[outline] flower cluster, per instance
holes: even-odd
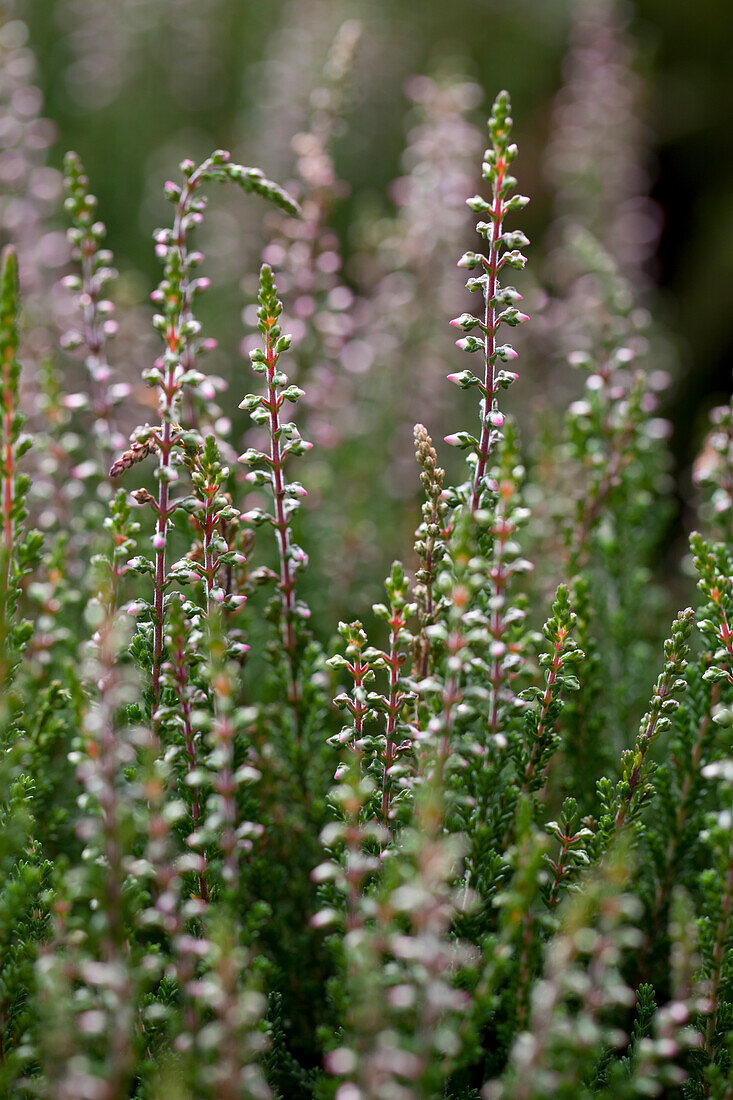
[[[517,155],[517,146],[509,142],[512,125],[509,96],[504,91],[496,99],[489,122],[489,129],[492,145],[484,154],[483,177],[493,186],[490,201],[478,195],[466,201],[473,213],[486,216],[477,222],[477,230],[487,243],[487,254],[467,251],[459,261],[459,266],[471,270],[480,269],[481,273],[468,279],[467,288],[473,292],[481,291],[484,303],[483,317],[466,313],[454,318],[450,324],[468,334],[457,341],[458,348],[471,354],[480,352],[484,364],[482,378],[468,369],[448,377],[462,388],[478,387],[481,397],[481,415],[480,436],[478,440],[463,431],[445,440],[461,448],[472,447],[471,461],[472,473],[470,496],[471,509],[475,512],[483,503],[486,490],[485,480],[490,456],[500,438],[504,419],[498,405],[498,394],[516,379],[516,373],[499,366],[516,359],[517,353],[510,344],[498,344],[497,337],[501,325],[516,326],[528,319],[517,307],[522,297],[514,287],[500,284],[499,275],[505,266],[522,271],[527,259],[520,250],[530,242],[520,230],[506,230],[503,223],[508,215],[524,208],[529,200],[523,195],[511,195],[517,182],[508,170]]]
[[[101,247],[106,231],[104,224],[96,219],[97,199],[89,190],[89,183],[78,155],[70,152],[65,158],[64,175],[67,194],[66,207],[72,224],[68,234],[72,249],[72,256],[81,266],[80,276],[69,276],[64,280],[66,287],[74,292],[76,306],[81,316],[81,331],[74,329],[67,331],[62,338],[62,346],[69,350],[84,346],[84,362],[90,385],[91,399],[84,393],[69,396],[67,402],[77,409],[90,404],[94,434],[99,446],[101,461],[105,467],[109,466],[111,453],[119,449],[122,443],[119,433],[115,431],[113,419],[115,408],[132,393],[129,383],[113,383],[106,345],[118,329],[112,316],[114,305],[104,294],[117,274],[112,267],[113,257],[109,250]],[[96,476],[103,476],[106,471],[100,470]]]
[[[308,608],[295,597],[296,574],[307,562],[307,556],[292,538],[291,517],[307,492],[299,482],[287,480],[283,465],[288,456],[305,454],[313,445],[302,438],[296,424],[282,419],[281,410],[285,402],[296,403],[304,391],[291,384],[278,365],[280,357],[290,346],[291,336],[281,333],[278,320],[282,312],[282,303],[278,300],[272,269],[263,264],[260,275],[258,326],[265,346],[250,353],[254,372],[265,375],[267,395],[248,394],[239,406],[248,410],[254,423],[265,426],[269,437],[269,453],[250,447],[239,459],[250,468],[247,479],[254,486],[268,486],[273,500],[273,513],[253,508],[246,515],[247,520],[256,524],[270,523],[275,529],[279,561],[279,583],[283,646],[290,668],[291,701],[295,704],[298,698],[297,677],[297,622],[309,616]]]

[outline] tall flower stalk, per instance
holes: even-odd
[[[513,124],[508,93],[502,91],[495,101],[489,121],[491,145],[484,155],[483,178],[492,184],[492,193],[490,202],[478,195],[466,201],[471,210],[488,218],[477,223],[477,231],[487,242],[487,255],[475,252],[465,253],[458,265],[472,270],[480,266],[482,274],[469,279],[466,286],[472,291],[481,290],[484,302],[483,318],[465,313],[453,319],[450,324],[468,334],[478,329],[480,336],[468,335],[458,340],[457,345],[468,353],[481,353],[484,365],[482,379],[468,370],[448,377],[462,388],[477,386],[482,396],[480,437],[478,442],[466,433],[446,437],[446,441],[462,447],[468,446],[475,449],[471,460],[474,467],[469,497],[471,511],[475,513],[482,503],[486,487],[486,474],[490,456],[501,435],[503,416],[498,407],[497,394],[516,379],[516,374],[499,368],[498,364],[516,359],[517,353],[511,345],[497,343],[497,333],[502,324],[514,327],[528,318],[516,308],[522,296],[511,286],[502,287],[498,276],[506,265],[520,271],[527,261],[520,249],[530,242],[520,230],[506,231],[503,223],[508,214],[524,208],[529,200],[523,195],[510,195],[517,182],[507,171],[517,154],[517,146],[509,141]]]
[[[18,395],[20,368],[18,361],[17,302],[18,289],[17,258],[14,249],[7,247],[2,256],[2,271],[0,287],[0,365],[2,372],[2,500],[3,589],[8,591],[14,538],[14,509],[16,497],[16,466],[19,431],[18,416]]]
[[[372,651],[376,665],[385,669],[388,677],[387,692],[383,695],[374,692],[372,697],[375,707],[385,714],[385,729],[381,754],[381,794],[380,819],[383,825],[388,828],[393,809],[392,804],[398,789],[405,786],[398,782],[396,774],[399,758],[411,748],[411,734],[405,721],[404,710],[413,695],[406,689],[400,670],[407,659],[406,644],[406,627],[408,619],[415,609],[408,601],[408,587],[401,563],[395,562],[385,585],[389,603],[375,605],[374,610],[377,616],[385,621],[389,630],[389,641],[386,651]]]
[[[204,348],[199,338],[200,326],[193,314],[194,297],[208,287],[208,280],[193,278],[193,272],[203,259],[201,253],[189,250],[189,233],[202,219],[207,200],[198,191],[203,182],[232,180],[246,192],[259,194],[294,215],[298,213],[298,206],[283,189],[263,176],[259,170],[231,163],[226,151],[217,151],[198,166],[189,160],[182,162],[183,185],[168,182],[165,193],[175,205],[173,228],[155,231],[156,251],[164,264],[164,276],[152,298],[162,311],[155,316],[154,323],[164,342],[164,354],[144,376],[147,382],[158,387],[160,425],[134,442],[157,451],[157,498],[146,498],[153,508],[156,519],[154,539],[153,587],[152,698],[154,712],[160,701],[161,685],[160,680],[164,646],[165,591],[169,583],[166,561],[167,536],[172,516],[180,502],[171,498],[170,487],[178,481],[178,467],[196,444],[194,437],[181,426],[183,393],[186,387],[201,380],[201,374],[194,369],[196,357]]]
[[[420,560],[420,567],[416,573],[415,598],[418,607],[419,629],[416,635],[413,650],[413,674],[418,680],[427,677],[431,667],[431,646],[427,631],[434,624],[436,616],[436,599],[435,586],[438,570],[446,551],[444,526],[448,507],[443,497],[443,484],[445,472],[438,464],[437,454],[425,426],[417,423],[414,429],[415,451],[417,461],[421,468],[420,478],[426,498],[422,506],[422,521],[416,532],[415,550]]]
[[[291,337],[281,332],[279,321],[282,310],[271,267],[265,264],[260,271],[258,326],[265,347],[250,352],[253,370],[265,376],[267,395],[248,394],[239,406],[248,410],[253,421],[266,428],[269,441],[268,452],[250,447],[239,459],[251,468],[246,478],[253,484],[270,486],[274,509],[271,514],[255,508],[244,517],[258,524],[268,522],[274,527],[278,553],[282,642],[289,669],[289,701],[296,710],[299,698],[297,642],[297,619],[307,617],[308,609],[295,598],[296,572],[307,563],[307,555],[293,540],[290,519],[306,492],[300,483],[287,480],[284,463],[288,455],[301,455],[313,446],[302,438],[296,424],[282,420],[281,411],[285,401],[296,403],[304,391],[291,384],[278,365],[280,357],[290,346]]]
[[[611,805],[613,829],[619,831],[628,819],[637,813],[644,800],[650,794],[649,782],[653,769],[648,755],[652,745],[671,724],[671,717],[679,706],[678,696],[685,691],[687,685],[683,677],[687,664],[689,649],[688,641],[694,624],[694,613],[690,607],[677,616],[673,624],[671,634],[664,644],[665,665],[654,688],[649,709],[642,719],[634,747],[623,754],[623,776],[617,787],[616,797]]]
[[[117,325],[112,316],[113,304],[104,294],[116,274],[111,266],[113,259],[112,252],[100,246],[106,234],[105,224],[97,219],[97,198],[89,191],[89,182],[77,153],[68,152],[64,162],[64,176],[67,196],[65,205],[72,223],[67,235],[72,246],[72,256],[80,265],[80,275],[68,276],[64,281],[66,286],[75,293],[75,303],[81,317],[81,331],[72,328],[62,336],[62,345],[69,350],[83,346],[85,350],[84,362],[91,388],[91,410],[94,416],[94,430],[104,465],[109,466],[113,449],[120,444],[114,425],[114,409],[132,392],[129,383],[113,384],[107,349],[108,342],[116,333]],[[87,404],[86,394],[75,395],[75,406],[82,400]]]
[[[2,527],[0,545],[0,687],[5,697],[0,712],[13,696],[15,670],[32,632],[29,624],[19,619],[17,613],[23,578],[37,564],[42,543],[41,534],[24,529],[27,515],[26,499],[30,483],[26,474],[19,472],[19,461],[30,447],[31,439],[22,433],[25,419],[20,409],[20,376],[18,316],[19,312],[18,266],[16,253],[12,246],[6,246],[0,260],[0,512]]]

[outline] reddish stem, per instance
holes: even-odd
[[[159,482],[157,509],[156,532],[159,544],[156,549],[154,606],[154,634],[152,680],[153,702],[153,716],[160,700],[160,679],[163,648],[164,624],[163,620],[164,600],[164,591],[166,576],[166,557],[165,544],[169,515],[169,494],[167,481],[162,477]],[[163,432],[159,454],[159,468],[167,467],[171,449],[171,426],[167,420],[163,427]],[[168,374],[173,381],[173,369]]]
[[[665,871],[656,893],[654,903],[654,916],[651,927],[646,938],[641,958],[642,966],[646,963],[650,950],[656,943],[669,896],[672,890],[684,829],[689,817],[691,806],[694,801],[695,781],[698,777],[706,743],[706,736],[710,723],[712,710],[717,701],[719,693],[718,685],[713,685],[709,710],[702,715],[689,763],[685,772],[677,803],[674,820],[674,829],[669,838],[665,858]],[[679,762],[675,757],[675,763],[679,767]]]
[[[733,830],[731,830],[728,863],[721,903],[721,915],[716,931],[710,979],[710,985],[714,1002],[714,1007],[708,1019],[705,1036],[705,1051],[712,1060],[714,1053],[714,1039],[718,1024],[719,1002],[719,987],[726,947],[728,941],[731,913],[733,906]]]
[[[561,849],[558,857],[557,862],[551,863],[554,871],[554,875],[552,884],[548,898],[548,907],[553,910],[559,900],[559,890],[562,879],[569,873],[569,869],[564,861],[570,851],[572,845],[577,838],[576,834],[571,837],[563,834],[561,838]]]
[[[204,561],[203,565],[207,606],[211,603],[211,596],[215,583],[218,566],[212,546],[212,542],[217,524],[217,517],[214,502],[217,491],[217,486],[207,481],[203,490],[205,498],[205,510],[203,524],[203,553]]]
[[[495,387],[494,370],[494,360],[496,337],[496,309],[493,303],[496,292],[498,272],[500,263],[498,253],[498,241],[502,231],[503,211],[503,202],[501,196],[501,189],[506,166],[504,159],[500,158],[497,162],[494,194],[493,219],[489,255],[483,262],[489,277],[485,295],[484,330],[484,347],[485,369],[483,388],[484,404],[481,433],[471,501],[471,512],[478,510],[482,493],[484,477],[491,448],[491,429],[490,416]]]
[[[721,627],[718,633],[718,637],[723,644],[730,660],[731,668],[733,668],[733,633],[728,622],[726,611],[720,604],[718,600],[715,601],[719,608],[721,617]],[[728,680],[733,684],[733,674],[728,670]]]
[[[348,889],[347,916],[348,930],[353,930],[360,925],[359,904],[361,895],[360,886],[364,874],[359,865],[359,855],[362,837],[358,817],[359,813],[358,808],[347,832],[347,845],[349,853],[346,876]],[[365,676],[370,666],[361,662],[361,654],[359,650],[353,663],[349,663],[348,668],[354,680],[353,701],[349,701],[347,705],[353,716],[354,737],[352,746],[356,759],[356,771],[360,773],[359,763],[362,753],[359,743],[362,737],[364,717],[370,707],[362,700],[362,688]]]
[[[183,722],[183,730],[189,775],[195,771],[197,765],[195,735],[193,728],[191,704],[187,689],[188,681],[183,638],[179,637],[176,642],[173,658],[175,691],[180,705]],[[197,830],[201,822],[200,792],[198,786],[193,786],[192,793],[191,816],[195,830]],[[200,894],[203,901],[208,902],[209,895],[206,871],[201,871],[199,875]]]
[[[510,529],[501,515],[494,531],[496,549],[494,554],[495,564],[492,565],[490,575],[494,584],[495,608],[490,621],[490,633],[495,642],[503,642],[503,637],[506,627],[502,614],[503,603],[501,598],[510,576],[509,572],[504,566],[504,550],[510,534]],[[491,737],[495,738],[498,732],[499,720],[499,691],[503,677],[502,672],[502,655],[497,655],[492,659],[490,675],[491,691],[491,700],[489,726]],[[487,755],[487,766],[490,759]]]
[[[12,429],[15,412],[13,405],[13,397],[11,381],[12,362],[14,354],[12,347],[8,347],[2,364],[3,380],[3,432],[4,438],[2,460],[3,491],[2,496],[3,520],[3,538],[5,553],[4,563],[6,587],[10,568],[10,560],[14,537],[12,514],[14,497],[15,459],[12,441]]]
[[[280,577],[279,586],[282,600],[283,620],[283,642],[290,668],[290,701],[295,708],[299,697],[296,664],[296,641],[294,621],[294,594],[295,580],[290,561],[290,530],[285,507],[285,479],[283,469],[283,458],[280,447],[280,430],[279,412],[281,401],[274,381],[277,358],[269,331],[266,337],[265,357],[267,376],[268,396],[266,404],[270,418],[270,466],[272,471],[275,518],[280,566]]]
[[[105,338],[103,324],[100,320],[98,309],[99,299],[99,290],[94,277],[93,263],[96,252],[96,243],[92,235],[87,235],[81,247],[81,261],[82,285],[85,296],[81,301],[81,309],[84,326],[84,339],[92,361],[88,366],[95,393],[95,413],[107,423],[108,435],[106,442],[109,448],[112,426],[110,422],[111,405],[103,381],[99,375],[109,374],[109,364],[104,354]]]
[[[543,737],[546,731],[548,712],[554,696],[554,691],[561,662],[566,635],[564,629],[560,627],[560,633],[554,647],[553,660],[548,673],[545,691],[541,701],[540,712],[536,735],[529,761],[526,768],[523,781],[523,788],[525,789],[533,777],[540,759]]]
[[[172,234],[173,243],[178,250],[181,275],[180,288],[180,303],[176,322],[172,321],[166,336],[169,350],[172,356],[162,388],[162,435],[159,439],[159,470],[167,467],[175,440],[172,434],[171,415],[176,397],[182,387],[176,376],[178,366],[185,370],[190,352],[183,336],[182,328],[190,310],[190,294],[186,258],[186,230],[184,222],[194,192],[209,163],[205,162],[186,182],[178,199]],[[167,479],[160,477],[158,490],[156,534],[157,538],[155,573],[153,662],[152,673],[153,714],[160,702],[160,678],[164,637],[164,590],[166,579],[166,550],[165,543],[169,519],[173,509],[169,504],[169,489]]]
[[[381,813],[384,824],[388,826],[388,820],[391,795],[389,776],[389,770],[394,762],[396,745],[394,736],[397,723],[397,717],[402,701],[402,694],[398,688],[400,668],[405,658],[398,652],[398,635],[404,624],[404,619],[396,612],[390,621],[391,630],[389,656],[385,655],[389,670],[389,700],[387,708],[386,746],[384,762]]]
[[[629,779],[629,790],[617,812],[614,823],[614,828],[619,829],[623,826],[641,777],[641,772],[650,744],[653,739],[658,719],[663,715],[660,707],[650,713],[646,728],[638,740],[636,750],[640,757],[640,761],[634,768]],[[657,698],[662,701],[669,696],[673,677],[666,676],[660,689],[657,693]]]
[[[420,649],[417,665],[417,673],[418,679],[425,679],[429,675],[431,649],[429,640],[425,632],[425,627],[433,624],[434,606],[434,561],[435,537],[428,535],[426,541],[426,546],[424,563],[425,581],[425,603],[424,612],[421,624]],[[432,507],[429,525],[439,526],[439,515],[436,507]],[[419,703],[416,699],[416,708]]]

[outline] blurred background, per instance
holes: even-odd
[[[654,323],[654,369],[670,378],[658,414],[672,422],[670,443],[681,533],[692,463],[705,431],[707,409],[729,391],[733,334],[733,128],[730,124],[733,5],[718,0],[642,0],[214,0],[7,0],[0,4],[0,227],[22,250],[27,311],[36,320],[39,357],[57,349],[69,304],[57,280],[68,269],[59,167],[66,149],[76,149],[85,163],[120,274],[114,294],[120,331],[112,356],[120,377],[135,386],[131,424],[152,414],[136,379],[158,351],[149,329],[149,294],[160,274],[150,235],[172,215],[161,188],[185,155],[196,159],[221,146],[291,188],[304,202],[304,222],[289,223],[249,198],[222,190],[213,197],[199,240],[213,285],[201,308],[206,333],[219,341],[205,362],[214,379],[206,397],[237,454],[247,425],[236,405],[252,385],[247,361],[256,273],[262,253],[276,268],[295,345],[289,370],[307,392],[303,430],[317,445],[297,471],[311,494],[304,521],[321,552],[310,582],[315,592],[327,573],[333,605],[315,609],[327,622],[342,614],[344,594],[357,614],[375,598],[389,558],[405,553],[417,518],[418,476],[412,460],[412,423],[423,419],[435,437],[471,425],[476,403],[444,382],[446,372],[464,369],[446,321],[472,305],[454,261],[476,241],[464,199],[479,189],[486,116],[496,91],[506,86],[513,98],[519,190],[533,199],[521,223],[531,241],[528,272],[517,277],[534,322],[522,331],[521,383],[509,395],[530,452],[538,420],[557,418],[580,384],[563,368],[574,323],[567,307],[572,281],[562,244],[569,222],[591,231],[609,252]],[[72,355],[63,361],[70,391],[78,365]]]

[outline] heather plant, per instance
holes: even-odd
[[[326,633],[314,626],[307,600],[329,582],[323,563],[305,587],[315,520],[305,507],[313,446],[300,434],[319,421],[305,400],[325,335],[327,372],[339,372],[347,346],[324,318],[347,313],[351,302],[316,257],[327,255],[328,127],[302,140],[324,173],[304,199],[301,230],[288,227],[302,212],[287,190],[218,151],[165,186],[174,223],[153,236],[164,274],[152,296],[162,351],[143,371],[156,413],[120,439],[129,381],[114,382],[107,354],[113,273],[89,184],[76,156],[66,157],[67,210],[78,273],[66,282],[76,297],[78,337],[88,381],[71,402],[53,365],[41,365],[43,431],[24,433],[22,345],[16,251],[5,249],[0,280],[0,737],[0,944],[0,1079],[4,1095],[105,1100],[176,1097],[389,1100],[574,1097],[726,1097],[732,1090],[733,823],[730,793],[733,684],[729,409],[717,409],[696,476],[705,494],[689,560],[699,588],[662,637],[644,606],[670,487],[635,290],[595,238],[576,233],[574,264],[592,293],[572,339],[587,384],[562,421],[562,437],[539,465],[528,460],[510,403],[519,385],[518,354],[504,333],[530,319],[520,310],[526,257],[510,99],[500,92],[490,115],[481,191],[468,199],[480,243],[457,260],[476,308],[451,311],[459,349],[476,367],[446,366],[468,424],[444,440],[466,454],[465,479],[454,486],[430,424],[417,423],[411,436],[424,503],[405,526],[415,532],[409,560],[392,563],[382,600],[362,623],[347,605]],[[237,462],[225,390],[209,385],[197,298],[209,285],[195,240],[211,182],[230,182],[278,209],[277,240],[260,269],[250,350],[251,394],[239,368],[229,374],[251,423]],[[73,489],[44,500],[46,540],[32,529],[24,464],[29,447],[57,478],[68,468]],[[317,308],[299,363],[286,319],[308,326]],[[285,303],[276,258],[290,295],[308,288],[314,303]],[[330,473],[346,496],[350,464]],[[80,435],[90,439],[81,473],[76,452]],[[351,460],[371,466],[355,435]]]
[[[62,346],[69,350],[84,348],[84,364],[88,377],[88,384],[74,403],[76,408],[88,406],[100,455],[98,469],[84,468],[85,479],[91,476],[104,479],[116,452],[124,441],[115,430],[114,417],[117,406],[130,395],[131,387],[127,384],[114,384],[107,348],[108,341],[116,334],[117,326],[111,315],[114,309],[113,303],[106,295],[117,272],[111,267],[113,256],[109,250],[100,247],[106,232],[104,224],[95,218],[97,201],[89,190],[89,183],[77,154],[68,153],[65,161],[66,206],[71,222],[69,234],[73,257],[79,265],[80,275],[65,278],[65,286],[75,293],[75,304],[79,315],[80,329],[69,330],[62,338]]]
[[[571,3],[571,38],[564,64],[564,82],[554,102],[552,132],[546,158],[547,175],[555,185],[560,228],[580,222],[613,255],[626,278],[637,288],[648,282],[643,262],[653,253],[660,226],[660,213],[648,195],[650,168],[644,104],[646,89],[638,68],[638,51],[628,30],[628,11],[614,0]],[[557,262],[556,277],[563,279],[562,263]]]
[[[583,395],[569,402],[565,418],[544,415],[535,446],[536,480],[557,477],[557,451],[564,453],[565,491],[534,492],[531,535],[540,592],[564,577],[571,583],[589,680],[597,669],[618,668],[618,677],[595,676],[596,689],[571,703],[569,716],[574,725],[566,769],[567,791],[590,790],[620,748],[597,736],[601,729],[625,727],[643,704],[649,688],[635,673],[651,656],[650,646],[661,643],[667,617],[674,611],[664,590],[654,583],[652,565],[668,533],[670,518],[668,437],[672,426],[659,415],[671,380],[668,341],[648,310],[652,295],[643,263],[656,238],[657,211],[644,192],[650,169],[643,139],[642,88],[620,6],[596,0],[573,6],[571,46],[566,61],[566,81],[556,99],[547,166],[556,191],[557,213],[546,276],[548,294],[534,340],[555,351],[552,390],[575,393],[562,360],[586,375]]]
[[[0,227],[4,243],[12,242],[18,250],[18,258],[24,289],[24,307],[34,321],[27,334],[36,357],[48,353],[53,344],[58,302],[54,287],[58,271],[69,258],[63,232],[54,222],[63,185],[62,172],[48,164],[50,151],[56,139],[56,125],[42,115],[43,101],[38,63],[29,43],[29,30],[13,0],[0,6],[0,160],[3,186],[0,201]]]

